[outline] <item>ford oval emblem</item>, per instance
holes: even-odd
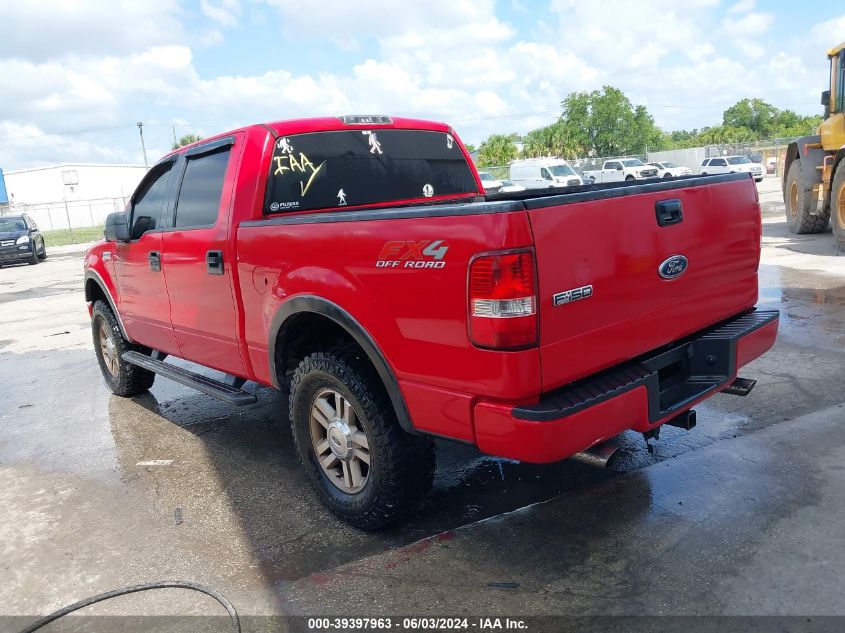
[[[658,271],[661,278],[669,280],[677,278],[683,274],[688,269],[688,259],[682,255],[672,255],[661,263],[658,269]]]

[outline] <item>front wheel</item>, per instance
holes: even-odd
[[[838,164],[833,178],[830,199],[831,223],[834,235],[838,243],[839,248],[845,250],[845,159]]]
[[[349,345],[307,355],[299,364],[292,379],[289,400],[289,412],[295,444],[309,481],[321,499],[338,517],[356,527],[367,530],[377,529],[396,522],[415,509],[430,487],[434,470],[434,447],[429,439],[407,433],[400,428],[394,410],[378,376],[360,349]]]
[[[820,233],[826,230],[829,220],[829,212],[816,213],[815,207],[817,202],[812,186],[808,186],[803,182],[800,161],[795,159],[790,166],[785,182],[784,197],[786,218],[789,228],[793,233],[800,234]],[[835,175],[839,175],[839,169]]]
[[[28,260],[27,261],[29,265],[36,265],[40,262],[40,258],[38,257],[37,250],[33,244],[33,249],[31,254]]]
[[[630,175],[625,178],[625,181],[631,181],[635,180],[634,176],[630,176]]]
[[[92,333],[95,352],[104,380],[114,394],[125,397],[135,396],[148,390],[153,385],[155,377],[154,373],[122,360],[122,354],[128,350],[146,351],[132,344],[123,337],[116,317],[108,304],[102,301],[95,301],[92,312]]]

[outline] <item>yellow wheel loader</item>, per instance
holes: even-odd
[[[787,222],[793,233],[817,233],[825,231],[830,220],[840,248],[845,249],[845,84],[845,83],[845,41],[829,51],[827,55],[830,61],[830,88],[822,93],[821,103],[825,108],[824,119],[819,127],[818,134],[800,138],[788,146],[785,162],[783,188]]]

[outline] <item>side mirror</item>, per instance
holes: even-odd
[[[130,242],[130,232],[128,224],[128,214],[126,211],[109,213],[106,218],[104,229],[104,234],[106,241],[113,242]]]
[[[829,107],[830,103],[830,92],[831,91],[827,90],[821,93],[821,105],[825,107]]]

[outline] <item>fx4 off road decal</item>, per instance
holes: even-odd
[[[446,264],[444,259],[448,250],[448,244],[443,240],[423,240],[419,241],[389,241],[384,244],[376,262],[376,267],[383,268],[432,268],[437,269],[444,268]]]

